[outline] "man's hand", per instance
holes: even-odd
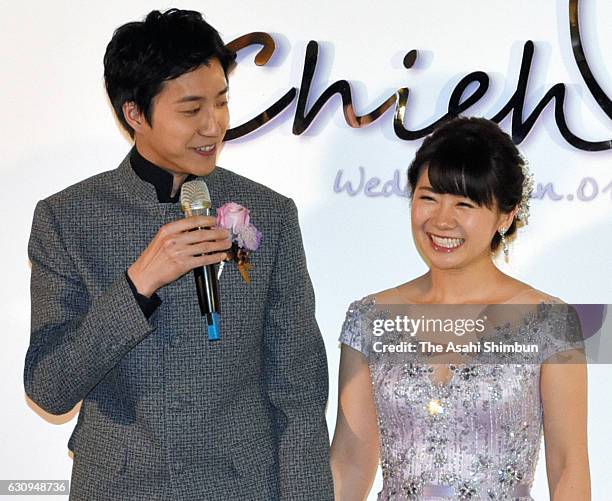
[[[222,262],[228,254],[224,251],[231,247],[232,243],[229,231],[224,229],[198,229],[202,228],[213,228],[216,223],[215,217],[207,216],[193,216],[163,225],[142,254],[128,269],[128,274],[140,294],[149,297],[160,288],[174,281],[189,271],[197,267]]]

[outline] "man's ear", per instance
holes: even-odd
[[[144,126],[149,126],[145,118],[144,113],[140,109],[133,101],[130,101],[123,103],[122,108],[123,115],[126,121],[132,128],[136,132],[141,132]]]

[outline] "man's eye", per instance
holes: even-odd
[[[474,205],[470,203],[466,202],[461,202],[457,204],[460,206],[471,208],[474,208]]]
[[[225,100],[216,104],[218,105],[216,106],[220,107],[224,107],[228,105],[228,100]]]
[[[200,110],[200,108],[194,108],[196,109],[184,110],[181,112],[185,114],[188,115],[193,115],[197,114]]]
[[[428,200],[433,201],[434,199],[434,198],[430,196],[426,196],[425,195],[418,197],[423,200]]]

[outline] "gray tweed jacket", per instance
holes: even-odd
[[[220,341],[208,341],[197,301],[192,273],[157,291],[163,303],[148,321],[133,296],[124,274],[164,223],[184,217],[177,204],[159,204],[154,187],[138,178],[126,157],[117,169],[94,176],[37,203],[30,240],[32,317],[30,345],[25,360],[24,382],[27,395],[49,413],[64,414],[82,400],[78,421],[67,446],[74,452],[70,500],[105,500],[333,500],[325,410],[328,391],[327,365],[324,346],[314,315],[314,297],[305,262],[295,203],[272,190],[219,167],[205,178],[216,208],[230,200],[250,208],[252,221],[263,234],[262,246],[253,256],[252,284],[244,283],[235,263],[227,263],[220,279],[222,311]]]

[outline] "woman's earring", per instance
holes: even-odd
[[[505,235],[507,231],[507,228],[500,228],[498,231],[500,235],[502,248],[507,262],[509,254],[509,249],[508,244],[506,240]]]

